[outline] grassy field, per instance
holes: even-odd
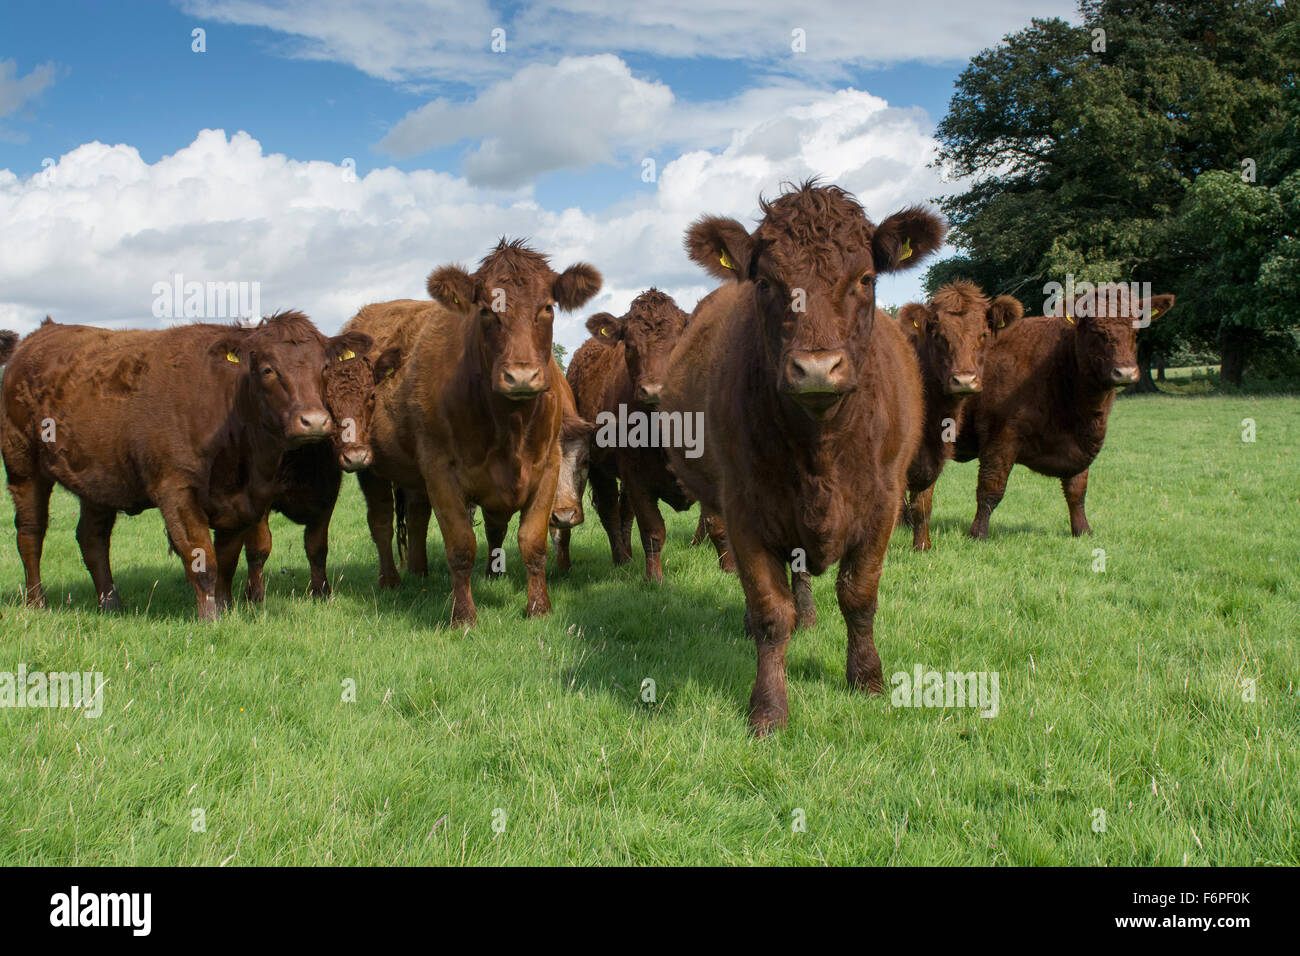
[[[1017,468],[985,544],[963,537],[973,512],[974,464],[950,466],[935,493],[934,552],[912,554],[908,531],[897,532],[886,567],[876,633],[887,676],[912,669],[999,672],[1000,713],[987,719],[971,708],[905,708],[844,689],[844,631],[829,574],[815,581],[820,623],[790,646],[790,727],[762,741],[747,736],[745,708],[755,665],[738,582],[717,570],[709,548],[688,548],[695,513],[671,517],[663,586],[644,585],[638,544],[632,564],[615,570],[595,516],[574,535],[575,570],[550,579],[555,613],[543,622],[522,619],[522,571],[511,539],[507,581],[474,580],[481,624],[467,634],[447,627],[449,580],[435,539],[432,577],[381,594],[356,483],[348,479],[331,535],[335,597],[321,605],[301,596],[308,578],[299,529],[277,519],[266,604],[200,627],[178,560],[168,554],[157,512],[119,521],[113,562],[128,611],[116,619],[100,616],[74,541],[75,501],[58,491],[44,563],[50,612],[24,610],[8,495],[0,505],[0,670],[102,670],[104,714],[89,720],[76,710],[0,709],[0,864],[460,864],[594,863],[919,864],[1300,864],[1300,551],[1300,399],[1146,397],[1120,400],[1088,493],[1093,538],[1072,540],[1058,483]],[[1256,442],[1242,441],[1244,418],[1255,420]],[[646,677],[656,683],[655,703],[640,699]],[[1105,549],[1105,572],[1094,571],[1096,548]]]

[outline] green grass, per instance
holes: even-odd
[[[449,580],[435,540],[431,578],[380,594],[360,496],[349,478],[332,528],[334,599],[321,605],[301,596],[308,577],[298,528],[277,519],[267,602],[201,627],[178,560],[168,554],[157,512],[119,521],[113,551],[126,614],[99,616],[73,537],[75,502],[58,491],[44,564],[52,611],[22,609],[9,498],[0,503],[0,670],[101,670],[107,678],[103,717],[90,721],[74,710],[0,709],[0,864],[698,863],[827,864],[1300,864],[1300,672],[1298,583],[1300,399],[1154,397],[1120,400],[1088,492],[1093,538],[1072,540],[1058,483],[1017,468],[986,543],[967,541],[976,465],[951,465],[935,493],[934,552],[914,555],[905,529],[895,535],[885,572],[876,634],[887,673],[924,669],[1000,672],[1000,715],[984,720],[974,709],[907,709],[844,689],[844,635],[829,574],[815,581],[821,622],[790,645],[790,726],[763,741],[747,736],[745,708],[755,666],[738,581],[717,571],[709,547],[687,548],[695,513],[671,517],[663,586],[644,585],[639,546],[632,564],[615,570],[595,516],[574,535],[575,571],[550,578],[555,613],[543,622],[522,619],[522,575],[512,541],[508,580],[474,580],[481,624],[468,634],[447,627]],[[643,679],[656,681],[657,702],[640,701]],[[1245,417],[1256,421],[1257,442],[1240,440]],[[1094,548],[1106,549],[1106,572],[1093,573]],[[356,703],[341,700],[346,678],[357,682]],[[195,808],[205,811],[206,832],[191,828]],[[806,817],[806,833],[791,827],[797,809]]]

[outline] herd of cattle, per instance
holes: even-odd
[[[746,602],[745,628],[757,645],[758,671],[750,702],[750,726],[760,735],[787,721],[785,651],[793,630],[816,620],[809,577],[839,563],[836,591],[848,632],[847,675],[851,687],[880,692],[883,672],[872,634],[879,580],[890,536],[901,519],[912,526],[914,547],[928,550],[932,489],[946,460],[980,459],[973,537],[983,538],[1015,463],[1061,480],[1075,536],[1090,530],[1083,510],[1088,469],[1101,447],[1116,388],[1137,380],[1135,315],[1168,312],[1172,295],[1081,309],[1066,301],[1052,315],[1026,317],[1013,297],[988,298],[972,282],[952,282],[927,302],[877,317],[875,277],[915,265],[941,245],[947,226],[926,209],[908,208],[873,226],[854,197],[837,187],[808,182],[761,203],[762,219],[752,232],[732,218],[702,217],[685,234],[688,255],[723,283],[687,314],[657,289],[639,294],[625,315],[594,314],[566,377],[551,354],[554,310],[577,310],[600,291],[602,276],[585,262],[554,272],[547,258],[519,241],[500,241],[474,272],[443,265],[427,278],[431,301],[402,300],[365,306],[332,338],[297,311],[276,313],[255,326],[198,324],[153,331],[116,331],[47,321],[26,338],[0,332],[0,363],[5,363],[0,437],[29,606],[45,605],[40,566],[52,486],[60,483],[81,501],[76,538],[104,610],[121,608],[108,557],[115,516],[158,507],[206,620],[228,607],[240,553],[247,557],[246,600],[261,601],[272,508],[303,526],[313,595],[326,595],[328,528],[345,472],[357,473],[377,554],[380,587],[397,587],[402,556],[409,574],[426,575],[428,520],[437,518],[452,580],[452,621],[474,623],[475,511],[482,511],[491,576],[502,573],[502,542],[515,513],[530,616],[551,610],[545,578],[549,527],[559,569],[569,568],[569,529],[582,521],[587,480],[616,564],[628,561],[635,518],[650,579],[661,580],[665,531],[659,501],[679,510],[702,505],[696,543],[709,535],[724,570],[738,572]],[[698,445],[602,442],[595,423],[622,409],[704,424]]]

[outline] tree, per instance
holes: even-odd
[[[1090,0],[1081,4],[1082,26],[1042,19],[976,56],[959,78],[951,106],[936,132],[942,144],[937,163],[972,182],[965,192],[940,199],[963,258],[935,264],[926,279],[929,288],[956,270],[980,282],[987,292],[1016,294],[1031,312],[1041,311],[1042,286],[1072,273],[1077,281],[1138,281],[1179,295],[1179,308],[1139,336],[1139,360],[1150,388],[1148,367],[1155,351],[1176,341],[1217,341],[1228,357],[1239,353],[1238,319],[1244,319],[1244,303],[1227,313],[1209,291],[1243,275],[1215,272],[1206,250],[1189,240],[1206,226],[1214,180],[1207,181],[1202,203],[1185,206],[1197,177],[1213,172],[1241,174],[1243,159],[1269,153],[1269,189],[1284,181],[1300,149],[1287,153],[1283,131],[1293,122],[1297,58],[1294,50],[1295,12],[1270,0],[1202,0],[1132,3]],[[1294,305],[1288,316],[1276,314],[1274,323],[1298,322]],[[1240,215],[1269,203],[1251,202],[1236,208]]]
[[[565,359],[567,354],[567,350],[565,346],[558,342],[553,342],[552,350],[555,359],[562,370],[567,370]]]

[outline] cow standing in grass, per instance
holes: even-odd
[[[1098,287],[1096,293],[1058,304],[1054,315],[1025,317],[996,338],[985,359],[984,390],[973,398],[966,422],[959,433],[954,456],[960,462],[978,457],[977,511],[968,534],[975,539],[987,538],[991,514],[1003,497],[1009,473],[1016,463],[1060,480],[1069,511],[1071,532],[1075,537],[1091,532],[1084,505],[1089,468],[1103,446],[1109,414],[1118,388],[1138,381],[1136,328],[1167,313],[1174,303],[1172,294],[1136,299],[1123,284]]]
[[[797,619],[811,606],[811,595],[803,587],[797,602],[789,581],[792,568],[819,574],[838,561],[837,593],[848,631],[847,674],[850,687],[880,692],[883,674],[873,635],[879,578],[919,436],[922,412],[921,386],[915,355],[895,321],[876,321],[875,276],[912,266],[939,247],[946,229],[941,219],[919,208],[904,210],[873,226],[854,197],[837,187],[806,183],[760,205],[764,216],[752,234],[733,218],[704,217],[686,233],[689,257],[727,283],[701,300],[672,356],[661,399],[665,410],[705,413],[703,456],[689,459],[680,449],[669,449],[670,465],[688,491],[724,520],[745,595],[745,627],[757,646],[758,668],[750,703],[750,725],[758,735],[785,724],[788,712],[784,655]]]
[[[472,625],[477,617],[469,583],[477,548],[471,509],[483,509],[491,574],[497,574],[508,520],[520,513],[518,541],[528,580],[527,615],[548,614],[550,603],[545,581],[546,537],[559,480],[563,402],[550,380],[560,373],[552,355],[552,327],[555,308],[577,309],[599,291],[602,278],[592,266],[580,263],[556,274],[543,256],[520,242],[502,240],[472,274],[456,266],[440,267],[429,276],[428,289],[437,305],[430,310],[409,312],[381,336],[370,330],[380,325],[382,309],[354,319],[346,328],[367,332],[383,344],[405,336],[410,344],[396,376],[378,391],[372,431],[373,466],[360,474],[371,532],[379,551],[381,585],[396,585],[399,576],[392,555],[394,488],[406,490],[409,503],[410,571],[428,573],[423,545],[430,511],[437,517],[453,581],[452,622]]]
[[[898,320],[912,344],[920,367],[925,399],[925,413],[920,446],[907,474],[909,498],[903,515],[912,528],[914,549],[922,551],[931,549],[929,530],[933,489],[947,460],[953,456],[954,444],[972,396],[982,390],[984,360],[989,343],[1023,315],[1023,308],[1013,296],[1001,295],[990,301],[974,283],[961,280],[944,285],[927,303],[909,303],[900,310]]]
[[[367,468],[373,458],[368,441],[376,384],[392,372],[396,349],[372,361],[372,339],[363,333],[348,332],[331,340],[323,377],[324,399],[336,427],[329,442],[316,442],[288,451],[282,459],[272,509],[304,527],[304,548],[310,568],[309,594],[318,597],[327,597],[331,590],[327,575],[328,533],[344,472],[354,473]],[[268,519],[265,515],[248,537],[245,547],[248,570],[245,598],[259,602],[265,597],[263,570],[273,544]]]
[[[686,328],[688,318],[669,295],[652,288],[636,297],[623,317],[600,312],[585,323],[591,337],[575,352],[567,374],[582,418],[599,424],[600,416],[641,416],[646,421],[659,410],[663,379],[671,352]],[[589,472],[593,502],[611,544],[613,562],[620,565],[630,560],[630,542],[633,517],[640,530],[647,580],[662,581],[661,555],[666,530],[658,505],[661,500],[679,512],[694,503],[667,468],[666,448],[656,447],[601,446],[599,427],[591,453]],[[723,569],[732,570],[725,537],[720,530],[713,538]],[[556,547],[563,563],[568,564],[568,536],[562,532]]]
[[[284,311],[251,328],[197,324],[156,331],[118,331],[48,322],[21,342],[10,361],[3,381],[2,446],[29,606],[45,606],[40,567],[52,489],[57,482],[79,497],[81,507],[76,536],[103,610],[118,610],[122,604],[110,570],[109,541],[119,511],[133,515],[155,506],[161,511],[170,543],[183,560],[201,619],[212,620],[231,602],[231,582],[246,535],[266,513],[276,493],[281,456],[300,443],[329,439],[335,427],[322,399],[322,375],[330,343],[302,313]]]

